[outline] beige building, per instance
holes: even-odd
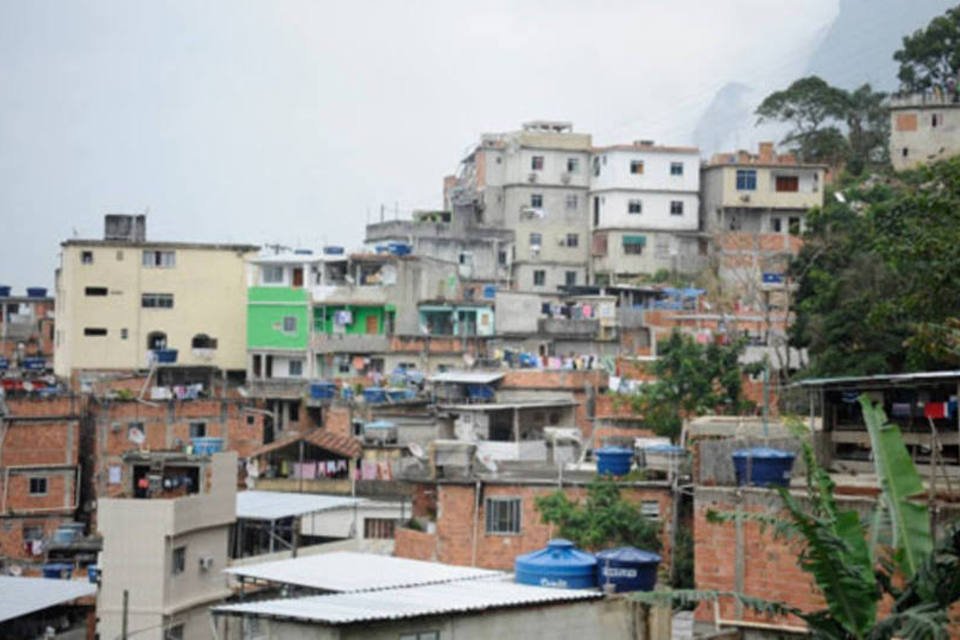
[[[122,629],[124,591],[128,592],[128,633],[139,640],[199,640],[213,637],[208,608],[230,595],[225,575],[230,530],[235,520],[237,453],[227,452],[205,457],[174,453],[133,456],[128,461],[132,482],[125,498],[98,500],[98,528],[103,537],[101,560],[101,584],[97,605],[100,638],[120,638]],[[146,478],[147,490],[137,481]]]
[[[960,153],[960,103],[954,101],[952,96],[939,93],[929,94],[915,94],[891,98],[889,106],[891,125],[889,154],[894,169],[899,171],[945,159]]]
[[[223,370],[244,371],[246,358],[246,260],[257,253],[257,246],[146,241],[145,216],[108,215],[105,219],[104,240],[64,240],[56,282],[57,316],[53,364],[57,375],[68,376],[81,369],[111,370],[148,368],[157,349],[177,350],[177,364],[214,366]]]

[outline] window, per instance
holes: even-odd
[[[565,242],[565,246],[574,248],[579,246],[579,235],[575,233],[566,234]]]
[[[543,207],[543,198],[542,194],[531,194],[530,206],[534,208],[538,208],[538,209]]]
[[[291,422],[300,422],[300,405],[299,401],[294,401],[290,402],[288,406],[289,418]]]
[[[601,172],[601,166],[599,158],[595,157],[592,162],[593,168],[593,176],[598,177]]]
[[[575,286],[577,282],[577,271],[565,271],[565,285],[569,287]]]
[[[249,426],[254,426],[256,423],[256,416],[252,415],[247,415],[246,418],[246,424]]]
[[[775,190],[778,192],[795,192],[799,191],[799,180],[798,176],[776,176],[775,181]]]
[[[684,205],[683,201],[671,201],[670,206],[670,211],[671,215],[683,215],[684,209]]]
[[[364,538],[385,539],[393,539],[395,531],[396,521],[388,518],[364,518]]]
[[[789,233],[793,235],[799,235],[801,232],[801,221],[800,217],[790,217],[788,220],[788,225]]]
[[[518,534],[521,530],[521,498],[485,498],[485,521],[487,534]]]
[[[172,564],[171,571],[173,575],[176,575],[184,572],[186,568],[186,546],[181,546],[173,549],[172,556]]]
[[[440,640],[440,631],[423,631],[425,632],[411,633],[404,633],[399,635],[399,640]]]
[[[642,200],[629,200],[628,203],[628,214],[638,214],[642,213]]]
[[[276,284],[284,282],[284,270],[282,266],[264,266],[261,271],[262,275],[262,282],[265,284]]]
[[[31,477],[29,480],[29,494],[33,496],[47,495],[47,477]]]
[[[144,267],[171,268],[175,266],[175,251],[159,251],[143,250],[142,264]]]
[[[469,265],[473,263],[472,257],[472,253],[468,252],[460,252],[458,258],[459,264],[464,265]]]
[[[126,328],[121,328],[120,336],[122,340],[124,340],[128,339],[128,329]]]
[[[297,330],[297,318],[293,316],[284,316],[282,322],[282,328],[283,332],[288,333],[295,333]]]
[[[644,162],[641,160],[631,160],[629,166],[630,173],[634,175],[642,175],[644,172]]]
[[[779,217],[772,217],[771,220],[771,229],[773,233],[778,233],[782,232],[782,219]]]
[[[902,150],[902,154],[901,154],[903,158],[907,158],[908,156],[908,148],[906,147],[905,146]]]
[[[532,232],[529,236],[529,243],[531,247],[537,247],[539,248],[542,244],[542,234],[537,232]]]
[[[141,308],[173,308],[174,304],[174,298],[173,294],[161,293],[144,293],[142,296]]]
[[[507,253],[508,252],[500,250],[502,251],[498,251],[498,264],[501,265],[506,265],[507,263]]]
[[[533,273],[533,286],[545,286],[545,270],[534,270]]]
[[[641,255],[646,242],[646,237],[642,236],[624,235],[622,241],[623,253],[627,255]]]
[[[194,336],[191,341],[191,349],[216,349],[218,345],[217,339],[213,338],[206,334],[201,333]]]
[[[44,531],[43,526],[35,525],[22,525],[22,539],[25,541],[42,540],[44,537]]]
[[[645,500],[641,502],[641,512],[643,516],[653,520],[659,520],[660,516],[660,506],[658,501],[654,500]]]
[[[105,287],[85,287],[85,295],[90,297],[97,296],[107,296],[109,290]]]
[[[579,158],[572,157],[567,159],[566,166],[567,172],[572,173],[578,173],[579,171],[580,162]]]
[[[543,170],[544,166],[544,156],[532,156],[531,161],[531,169],[537,171]]]
[[[92,251],[81,251],[81,263],[86,265],[93,264],[94,260]]]
[[[206,437],[207,432],[206,427],[207,427],[206,422],[200,421],[194,421],[189,423],[189,436],[191,439],[196,438],[202,438]]]
[[[671,162],[670,167],[670,175],[675,176],[682,176],[684,172],[684,167],[682,162]]]
[[[164,636],[164,640],[184,640],[184,624],[180,623],[168,627]]]
[[[107,335],[107,328],[88,327],[84,329],[84,336],[96,337],[105,336]]]
[[[578,194],[567,194],[565,198],[565,206],[567,210],[576,210],[578,206]]]
[[[147,339],[147,350],[156,350],[165,349],[167,345],[167,337],[164,332],[156,331],[148,334]]]
[[[290,360],[288,364],[288,375],[292,377],[299,377],[303,375],[303,360]]]
[[[756,190],[756,170],[737,170],[736,175],[736,190]]]
[[[938,118],[938,114],[932,114],[931,117],[931,127],[936,127],[943,122],[942,121],[942,120]]]
[[[123,261],[124,256],[124,252],[122,250],[118,250],[116,253],[116,260],[119,261]]]

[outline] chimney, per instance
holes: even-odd
[[[759,162],[769,164],[774,161],[774,142],[759,142]]]

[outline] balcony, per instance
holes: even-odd
[[[311,339],[311,348],[318,354],[338,353],[380,353],[389,351],[390,337],[384,334],[314,334]]]
[[[271,379],[256,379],[248,380],[246,386],[249,392],[252,397],[287,399],[294,399],[301,398],[308,390],[308,380],[299,378],[275,378]]]
[[[592,338],[598,334],[600,326],[598,319],[591,319],[552,318],[542,318],[538,320],[538,330],[541,334],[555,337]]]
[[[512,441],[483,441],[477,443],[477,456],[482,459],[497,461],[547,461],[547,444],[545,440],[527,440],[518,442]]]

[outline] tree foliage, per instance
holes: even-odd
[[[788,123],[793,126],[781,143],[787,146],[804,161],[825,163],[835,167],[844,163],[852,174],[859,175],[866,167],[886,164],[887,159],[888,117],[883,105],[885,94],[873,91],[868,83],[851,92],[832,86],[817,76],[810,76],[796,81],[784,90],[774,92],[765,98],[756,111],[760,122],[773,121]]]
[[[560,536],[568,539],[584,549],[593,550],[623,546],[631,546],[655,551],[660,549],[659,526],[642,514],[639,506],[622,499],[618,485],[611,479],[599,478],[588,486],[586,499],[582,502],[571,501],[562,490],[536,498],[535,503],[543,522],[556,525]]]
[[[746,344],[741,340],[725,344],[699,344],[690,336],[674,330],[667,341],[658,344],[658,357],[653,366],[656,381],[642,386],[631,400],[633,412],[643,415],[645,424],[659,435],[675,438],[680,434],[683,418],[716,411],[729,414],[740,414],[752,406],[742,396],[742,373],[758,373],[763,367],[757,366],[742,367],[738,361]]]
[[[789,605],[739,593],[696,591],[676,591],[634,596],[652,603],[668,598],[677,604],[731,597],[759,613],[792,614],[806,621],[813,638],[834,640],[947,639],[947,608],[960,599],[960,530],[954,529],[934,550],[927,506],[915,502],[921,483],[898,427],[887,423],[883,410],[862,396],[860,402],[870,435],[881,492],[875,515],[868,523],[861,520],[856,510],[840,508],[834,496],[834,484],[827,472],[818,465],[811,445],[804,440],[803,455],[807,469],[807,502],[801,503],[785,488],[778,489],[787,513],[784,519],[753,513],[709,513],[708,518],[715,522],[726,522],[740,518],[760,521],[764,525],[774,524],[774,535],[795,537],[803,544],[799,566],[812,575],[827,604],[827,609],[803,613]],[[887,596],[893,603],[891,610],[880,618],[878,603]],[[886,549],[892,550],[893,563],[883,556]],[[884,537],[878,529],[885,527],[892,530]]]
[[[898,75],[903,91],[918,92],[937,87],[948,87],[957,81],[957,75],[960,70],[960,7],[953,7],[943,15],[935,18],[925,27],[903,38],[903,47],[894,54],[894,60],[900,63]]]
[[[793,300],[796,317],[790,331],[793,345],[810,349],[810,375],[865,375],[960,366],[960,252],[954,250],[960,240],[960,159],[952,159],[884,180],[872,178],[847,185],[841,190],[843,202],[828,193],[824,208],[809,213],[804,246],[789,270],[798,286]]]

